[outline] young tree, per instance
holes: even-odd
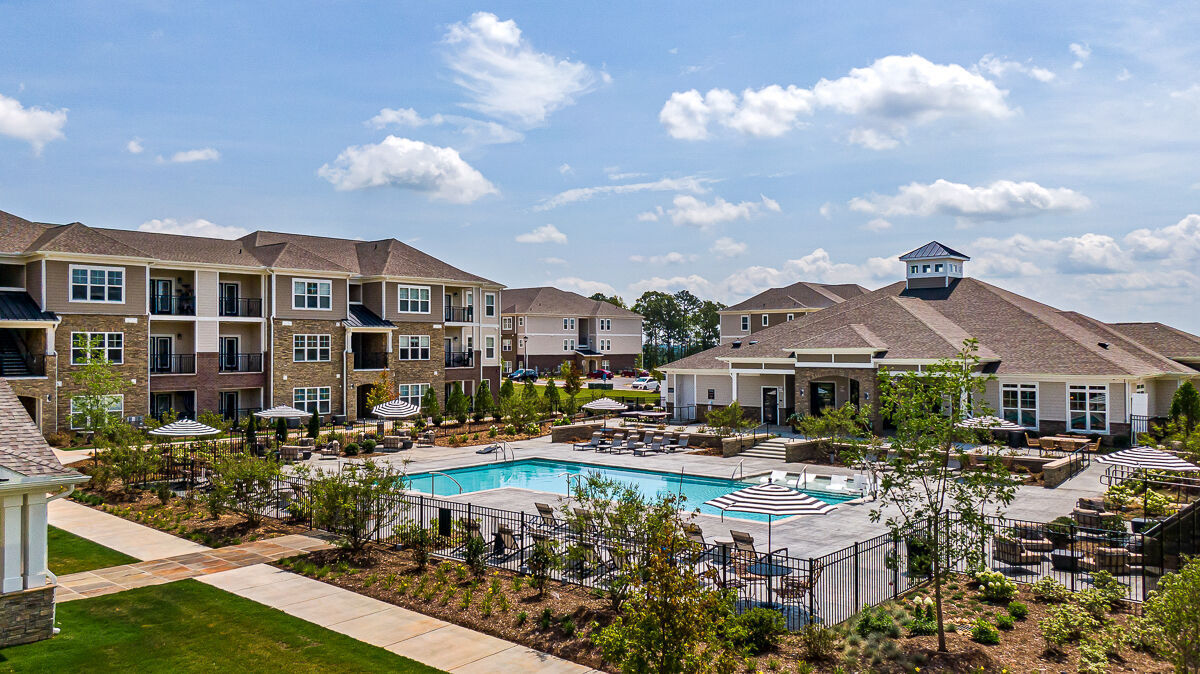
[[[549,379],[544,391],[545,402],[549,410],[553,412],[560,411],[561,407],[561,399],[559,390],[554,380]]]
[[[483,379],[476,390],[473,409],[480,420],[485,417],[491,414],[494,408],[494,401],[490,389],[489,383],[487,379]]]
[[[452,391],[447,401],[447,414],[451,417],[457,420],[460,424],[466,422],[469,409],[469,401],[464,392],[459,382],[455,382],[452,387]]]
[[[858,440],[870,436],[871,421],[865,410],[849,401],[841,406],[828,408],[820,415],[793,416],[789,420],[795,428],[807,438],[816,440],[819,447],[830,453],[840,455],[844,449],[848,449]]]
[[[311,516],[314,526],[338,535],[341,545],[356,553],[360,551],[383,531],[388,531],[398,524],[406,509],[395,506],[403,500],[403,491],[406,486],[403,469],[388,463],[378,464],[369,459],[352,470],[328,472],[301,465],[296,472],[308,482],[300,501],[301,512]]]
[[[369,390],[367,394],[367,410],[359,410],[359,415],[363,416],[372,409],[377,406],[391,401],[396,395],[392,392],[395,388],[391,382],[390,371],[385,369],[381,371]]]
[[[212,495],[220,500],[225,508],[243,515],[250,526],[258,526],[265,512],[277,499],[275,488],[281,473],[279,463],[272,459],[261,458],[246,454],[231,453],[219,457],[213,463],[211,474]]]
[[[1153,626],[1152,632],[1156,634],[1157,648],[1175,664],[1175,672],[1190,673],[1200,672],[1200,558],[1192,558],[1181,570],[1164,575],[1145,603],[1142,620]]]
[[[500,402],[502,402],[514,396],[515,392],[515,387],[511,379],[505,379],[500,388],[499,395]]]
[[[282,417],[277,419],[275,430],[276,442],[281,445],[285,443],[287,439],[288,431],[286,420]]]
[[[1190,433],[1200,422],[1200,394],[1191,381],[1185,381],[1174,393],[1169,413],[1170,419],[1182,428],[1185,435]]]
[[[314,413],[309,416],[307,427],[307,437],[315,440],[320,436],[320,417],[318,413]]]
[[[429,387],[426,391],[421,400],[420,410],[422,417],[437,417],[441,415],[441,412],[437,396],[433,388]]]
[[[623,560],[608,576],[605,591],[613,611],[618,612],[632,590],[636,576],[640,573],[634,541],[641,541],[647,538],[647,517],[649,512],[647,499],[635,485],[622,483],[597,472],[588,472],[572,483],[570,493],[572,498],[561,503],[562,517],[574,531],[585,531],[590,527],[599,529],[604,533],[610,557]],[[587,564],[587,538],[570,544],[566,557],[576,564]]]
[[[244,433],[245,451],[253,451],[257,446],[257,436],[258,428],[256,415],[252,414],[248,417],[246,426]]]
[[[715,409],[707,413],[705,417],[705,425],[715,429],[719,436],[726,437],[743,431],[754,426],[755,422],[745,416],[745,412],[736,400],[724,408]]]
[[[569,398],[575,398],[582,389],[582,375],[580,369],[574,365],[571,361],[564,361],[561,367],[561,371],[563,380],[563,390]]]
[[[1010,504],[1016,494],[1016,483],[998,462],[987,463],[980,469],[961,474],[952,464],[967,465],[966,455],[957,447],[980,440],[980,431],[960,425],[968,417],[989,412],[983,403],[988,377],[980,376],[976,341],[967,340],[955,358],[942,360],[920,372],[880,373],[880,405],[897,429],[892,442],[891,471],[883,475],[879,505],[869,513],[873,522],[883,520],[896,538],[916,538],[929,554],[932,570],[937,618],[939,651],[946,651],[942,603],[944,575],[952,565],[977,554],[992,529],[984,517],[989,503],[997,503],[994,514],[1002,515],[1001,507]],[[944,519],[949,512],[959,513],[959,526],[948,526]]]
[[[84,349],[85,359],[83,363],[74,363],[70,375],[76,388],[83,392],[72,397],[73,426],[94,432],[99,439],[115,424],[123,421],[112,412],[118,400],[117,396],[123,389],[125,379],[109,359],[99,336],[88,341]]]

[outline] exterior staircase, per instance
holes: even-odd
[[[23,356],[10,332],[6,330],[0,330],[0,376],[13,377],[30,376],[34,373],[30,370],[28,360]]]
[[[757,458],[784,461],[786,453],[785,449],[785,445],[788,439],[780,437],[774,437],[757,444],[750,448],[741,452],[738,456],[746,458]]]

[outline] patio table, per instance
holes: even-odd
[[[794,571],[791,567],[766,561],[759,561],[747,567],[747,572],[753,575],[761,576],[767,578],[768,599],[774,594],[773,583],[773,578],[791,575]],[[778,608],[780,604],[768,601],[763,604],[769,607]]]
[[[1069,444],[1075,449],[1078,449],[1091,444],[1091,441],[1085,438],[1080,438],[1054,435],[1056,436],[1047,436],[1047,438],[1058,442]]]
[[[1062,571],[1075,572],[1080,570],[1080,563],[1084,558],[1084,553],[1079,551],[1059,550],[1055,550],[1051,552],[1051,562],[1053,568]]]

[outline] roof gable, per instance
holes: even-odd
[[[20,402],[7,381],[0,379],[0,466],[23,476],[33,477],[78,474],[61,464]]]

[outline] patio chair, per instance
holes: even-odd
[[[577,526],[582,527],[584,530],[591,529],[602,523],[597,515],[583,508],[575,507],[573,512],[577,519]]]
[[[1071,516],[1075,521],[1078,526],[1090,529],[1103,529],[1105,524],[1103,515],[1099,512],[1088,509],[1077,508],[1071,512]]]
[[[586,443],[575,443],[573,446],[573,450],[577,451],[584,450],[595,450],[599,449],[603,441],[603,437],[601,432],[597,431],[597,432],[592,433],[590,440]]]
[[[518,542],[516,534],[506,525],[501,524],[497,528],[495,536],[492,557],[501,561],[507,561],[524,550]]]
[[[734,552],[739,556],[751,560],[757,559],[758,554],[754,542],[754,538],[748,533],[731,529],[730,534],[733,541]]]
[[[579,542],[572,546],[568,553],[568,561],[566,567],[566,571],[579,578],[594,577],[601,577],[611,572],[611,568],[608,563],[601,559],[596,552],[594,544],[590,542]]]
[[[1031,448],[1039,448],[1040,446],[1038,437],[1031,436],[1028,432],[1024,433],[1027,446]]]
[[[1088,445],[1086,445],[1083,449],[1092,453],[1101,453],[1101,439],[1096,437],[1096,440]]]
[[[703,548],[707,548],[708,544],[705,540],[703,532],[700,526],[692,522],[684,524],[685,539],[698,544]]]
[[[774,484],[785,485],[787,484],[789,475],[787,471],[783,470],[772,470],[768,476],[763,476],[760,480],[760,484]]]
[[[1010,566],[1023,566],[1040,565],[1043,560],[1042,555],[1027,551],[1019,542],[997,536],[993,540],[993,555],[994,559]]]
[[[534,503],[539,515],[539,521],[535,522],[535,526],[540,526],[542,529],[553,532],[561,532],[567,528],[566,524],[557,518],[552,507],[546,503]]]
[[[810,593],[814,591],[823,570],[823,563],[814,559],[809,573],[803,576],[786,576],[780,579],[776,592],[777,597],[785,600],[792,599],[803,599]]]
[[[1040,448],[1045,451],[1058,451],[1059,447],[1057,441],[1049,438],[1039,438],[1038,441]]]
[[[655,436],[647,442],[641,443],[641,446],[633,449],[633,454],[636,456],[644,456],[651,453],[662,451],[662,443],[661,436]],[[647,433],[647,437],[649,438],[651,434]]]
[[[1034,527],[1022,527],[1013,530],[1014,540],[1024,549],[1029,552],[1040,553],[1048,553],[1054,550],[1054,543],[1045,537],[1041,529]]]
[[[459,522],[463,529],[464,535],[464,539],[462,543],[454,549],[454,553],[462,551],[470,540],[477,538],[482,540],[483,536],[479,520],[465,517],[460,517]]]
[[[1126,548],[1104,547],[1098,547],[1094,553],[1094,560],[1097,571],[1105,571],[1114,575],[1127,575],[1132,573],[1131,562],[1132,554]]]
[[[690,434],[686,433],[682,433],[675,442],[664,446],[664,449],[673,452],[681,450],[685,450],[689,448]]]

